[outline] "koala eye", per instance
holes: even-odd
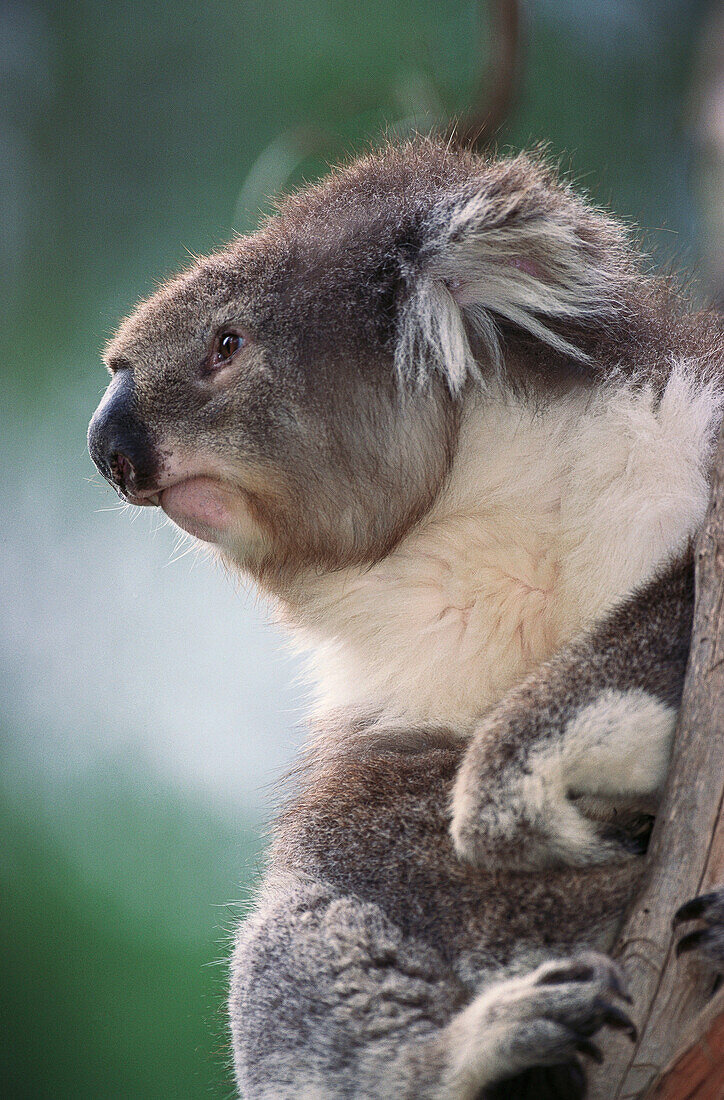
[[[211,367],[218,367],[226,364],[244,347],[247,342],[246,338],[240,333],[236,331],[227,331],[222,333],[217,337],[212,355],[211,362]]]

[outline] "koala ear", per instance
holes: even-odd
[[[407,279],[409,291],[398,316],[396,368],[403,379],[421,384],[436,370],[444,375],[452,392],[458,392],[469,377],[481,377],[480,367],[472,353],[467,333],[474,332],[487,352],[491,365],[499,370],[503,361],[498,322],[502,318],[570,357],[585,363],[589,357],[564,335],[566,322],[580,326],[611,318],[623,312],[635,266],[623,226],[582,201],[540,161],[520,156],[490,166],[458,196],[445,198],[432,213],[415,269]]]

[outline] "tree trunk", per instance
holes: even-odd
[[[644,1100],[721,1100],[724,1095],[724,991],[721,991],[696,1019],[688,1037],[682,1044],[680,1053],[647,1093]]]
[[[691,651],[671,769],[650,849],[648,877],[626,923],[614,953],[620,959],[629,978],[640,1038],[633,1047],[617,1035],[607,1035],[602,1044],[606,1058],[603,1065],[590,1073],[590,1100],[724,1100],[724,1001],[719,998],[706,1010],[715,982],[711,971],[688,955],[676,959],[672,916],[680,904],[724,880],[724,432],[715,462],[710,509],[697,547],[696,607]]]

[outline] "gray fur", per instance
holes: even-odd
[[[424,140],[372,153],[286,201],[260,231],[195,264],[143,303],[121,326],[105,356],[114,378],[89,430],[90,453],[124,499],[171,510],[170,494],[195,480],[214,503],[208,525],[186,528],[217,544],[224,559],[253,578],[289,618],[314,582],[387,561],[442,500],[456,467],[466,416],[495,392],[548,412],[565,396],[589,401],[645,391],[660,402],[679,362],[712,409],[695,434],[694,479],[705,485],[708,440],[721,419],[722,326],[711,314],[693,315],[670,282],[649,277],[621,225],[580,198],[537,157],[485,160]],[[238,1082],[248,1100],[267,1097],[580,1098],[585,1087],[579,1061],[602,1026],[629,1027],[621,1001],[622,977],[605,956],[643,871],[641,831],[657,804],[688,652],[694,592],[686,529],[670,541],[659,573],[600,614],[592,609],[582,635],[564,637],[553,654],[488,709],[482,703],[466,727],[414,728],[384,721],[378,702],[318,718],[295,795],[276,825],[268,870],[254,910],[239,930],[232,970],[230,1009]],[[645,761],[637,774],[622,774],[620,755],[634,745]],[[241,336],[240,352],[221,364],[219,342],[228,331]],[[214,528],[214,510],[232,517],[226,529]],[[718,917],[718,902],[699,915]]]
[[[459,853],[476,862],[529,869],[557,862],[589,864],[620,856],[621,837],[616,837],[615,820],[597,824],[585,796],[595,799],[597,774],[587,777],[588,787],[569,785],[557,808],[531,797],[526,777],[555,770],[565,776],[566,754],[582,752],[579,743],[569,744],[568,732],[583,709],[605,698],[611,688],[667,703],[675,715],[681,696],[689,649],[694,603],[693,566],[688,554],[684,561],[646,587],[590,632],[563,650],[525,682],[507,694],[501,704],[486,717],[469,748],[456,782],[455,800],[466,805],[453,819],[453,835]],[[630,786],[619,790],[622,801],[607,805],[609,819],[615,807],[618,816],[655,809],[657,788],[637,790],[629,779]],[[604,741],[603,765],[600,754],[595,766],[605,774],[615,762],[606,765]],[[619,749],[610,731],[600,731],[609,735],[611,753]]]
[[[269,875],[256,914],[240,930],[232,973],[231,1013],[240,1086],[246,1096],[287,1095],[314,1082],[313,1096],[364,1097],[403,1095],[432,1098],[473,1096],[481,1088],[528,1069],[567,1062],[576,1055],[575,1042],[559,1027],[571,992],[564,984],[549,987],[542,1005],[535,966],[553,957],[564,961],[586,950],[605,951],[611,946],[627,902],[644,869],[626,830],[642,807],[625,800],[592,824],[592,850],[586,866],[566,867],[555,836],[539,835],[511,794],[533,744],[557,746],[567,719],[584,703],[613,682],[637,687],[675,703],[680,697],[691,626],[693,590],[689,560],[633,597],[587,638],[570,646],[514,695],[522,706],[500,704],[488,771],[478,776],[481,812],[475,866],[456,860],[450,838],[448,806],[464,750],[441,735],[412,731],[404,751],[379,735],[363,755],[352,748],[308,761],[299,793],[277,825]],[[603,987],[600,976],[576,989],[576,1017],[565,1021],[577,1035],[592,1035],[606,1020],[596,1016]],[[479,1005],[482,1011],[479,1034],[455,1031],[462,1006]],[[482,832],[483,823],[496,823],[495,808],[508,818],[514,811],[516,832]],[[465,767],[482,764],[480,746],[472,744]],[[279,1024],[279,1013],[301,1011],[288,1027]],[[490,1014],[507,1022],[502,1032],[486,1023]],[[523,1022],[528,1061],[517,1046]],[[540,875],[538,851],[549,869]],[[598,956],[597,973],[607,964]]]

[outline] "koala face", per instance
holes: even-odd
[[[558,357],[584,357],[564,333],[565,322],[583,322],[616,309],[616,290],[629,266],[619,227],[580,202],[539,163],[522,158],[490,163],[427,141],[365,157],[287,201],[259,232],[196,264],[141,305],[121,326],[105,355],[112,379],[89,428],[89,449],[98,467],[124,498],[137,505],[158,505],[183,529],[218,546],[228,559],[268,581],[306,567],[327,569],[379,560],[425,512],[440,492],[453,458],[466,391],[501,371],[500,323],[510,324],[547,345]]]
[[[159,504],[172,520],[195,536],[218,545],[230,559],[254,572],[314,564],[329,568],[379,557],[432,502],[449,465],[456,425],[455,410],[439,382],[401,403],[391,354],[382,335],[367,330],[364,302],[354,302],[354,284],[344,288],[318,255],[312,259],[295,240],[276,248],[254,237],[200,263],[156,295],[126,321],[106,354],[112,380],[88,431],[91,453],[100,470],[132,504]],[[332,294],[319,285],[325,276],[335,285]],[[312,279],[304,273],[314,259],[318,268]]]

